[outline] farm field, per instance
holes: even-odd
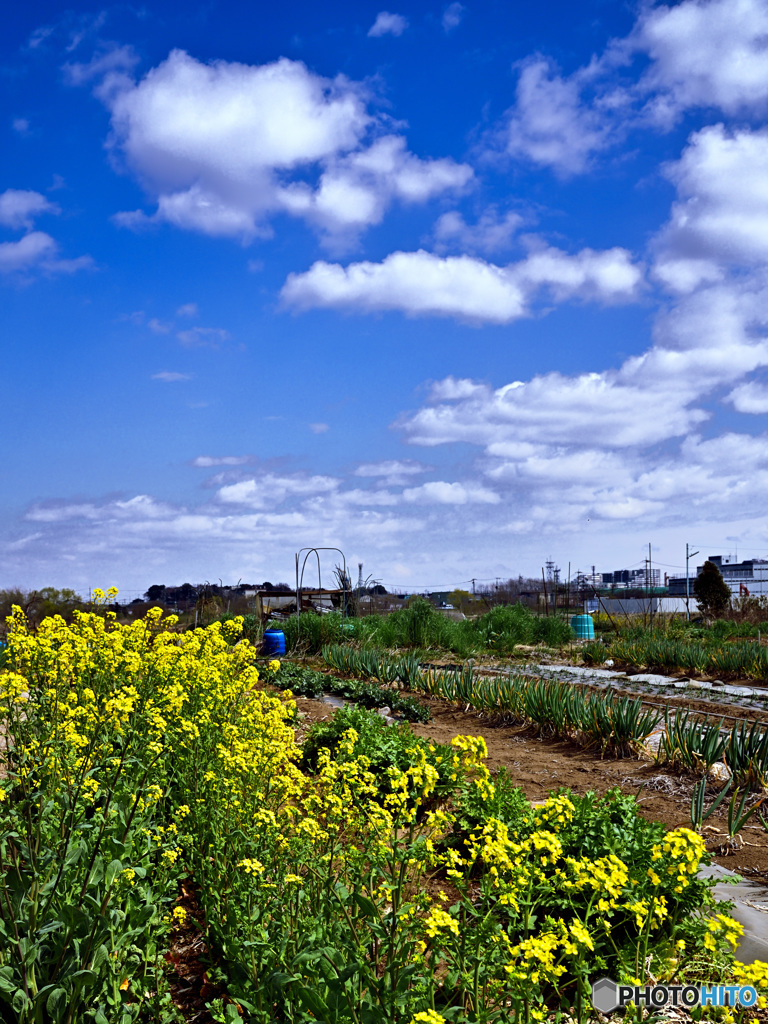
[[[235,1021],[424,1024],[593,1018],[589,981],[604,974],[636,984],[660,980],[730,982],[767,988],[768,966],[734,959],[742,927],[712,897],[712,883],[697,874],[709,846],[730,851],[724,862],[759,878],[765,864],[760,820],[754,811],[764,764],[760,723],[746,736],[693,720],[678,729],[658,764],[636,756],[660,719],[631,698],[535,677],[478,679],[467,665],[444,670],[381,653],[343,678],[354,648],[324,650],[322,664],[266,662],[243,636],[240,618],[185,632],[154,608],[143,620],[122,626],[110,614],[76,613],[71,624],[53,617],[31,632],[20,613],[12,617],[0,677],[0,716],[4,723],[0,785],[0,999],[4,1021],[32,1022]],[[722,756],[733,765],[733,798],[716,806],[703,785],[704,769]],[[328,689],[357,706],[337,709],[317,698]],[[402,724],[385,723],[398,701]]]

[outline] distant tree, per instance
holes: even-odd
[[[166,590],[165,585],[153,585],[148,588],[145,596],[148,601],[155,602],[161,601],[165,598]]]
[[[717,565],[708,559],[693,584],[693,592],[704,615],[715,617],[719,616],[728,608],[731,598],[731,593]]]

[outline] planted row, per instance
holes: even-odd
[[[572,684],[523,676],[491,677],[478,676],[470,662],[455,670],[422,669],[413,657],[391,658],[383,652],[357,651],[348,647],[325,647],[322,654],[327,662],[339,671],[384,679],[440,698],[464,704],[483,712],[506,715],[511,720],[530,723],[550,735],[607,750],[617,756],[628,756],[659,727],[663,715],[653,710],[643,710],[642,700],[596,692]],[[706,771],[716,762],[725,760],[737,784],[759,790],[768,784],[768,729],[759,723],[736,722],[728,733],[720,724],[709,724],[688,713],[666,711],[657,760],[696,772]]]
[[[481,711],[504,716],[511,720],[535,725],[548,735],[599,748],[616,756],[627,756],[637,749],[657,727],[661,718],[659,712],[643,709],[642,700],[608,694],[597,694],[585,687],[525,676],[479,677],[470,662],[455,670],[426,669],[413,664],[413,659],[393,659],[380,652],[361,653],[345,647],[325,647],[322,652],[326,662],[340,672],[373,674],[378,679],[387,672],[403,685],[436,697],[464,704]]]
[[[658,755],[661,762],[699,773],[706,773],[714,763],[722,761],[726,763],[737,785],[758,790],[768,785],[768,730],[763,722],[735,722],[730,731],[724,729],[724,719],[715,724],[700,721],[690,711],[671,714],[667,710],[665,717],[665,729],[661,738]]]
[[[697,675],[708,675],[762,679],[768,678],[768,649],[749,641],[709,644],[665,637],[644,637],[639,639],[618,638],[607,648],[603,648],[604,658],[611,657],[631,666],[673,670],[680,670]],[[593,662],[598,660],[596,645],[591,645],[587,653]]]

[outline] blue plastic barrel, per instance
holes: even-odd
[[[570,624],[576,635],[577,640],[595,640],[594,624],[591,616],[586,614],[572,616]]]
[[[262,654],[266,656],[285,655],[286,648],[285,641],[285,633],[281,630],[272,629],[265,631],[263,635]]]

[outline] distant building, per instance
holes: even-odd
[[[648,569],[647,565],[642,568],[616,570],[611,573],[602,573],[602,585],[618,589],[657,588],[661,585],[661,573],[659,569]]]
[[[707,558],[719,568],[733,596],[768,596],[768,559],[751,559],[738,562],[727,556],[713,556]],[[686,596],[686,579],[683,575],[669,577],[669,596]],[[689,592],[693,595],[693,584],[696,577],[690,574],[689,581]],[[696,576],[700,574],[704,565],[697,567]]]

